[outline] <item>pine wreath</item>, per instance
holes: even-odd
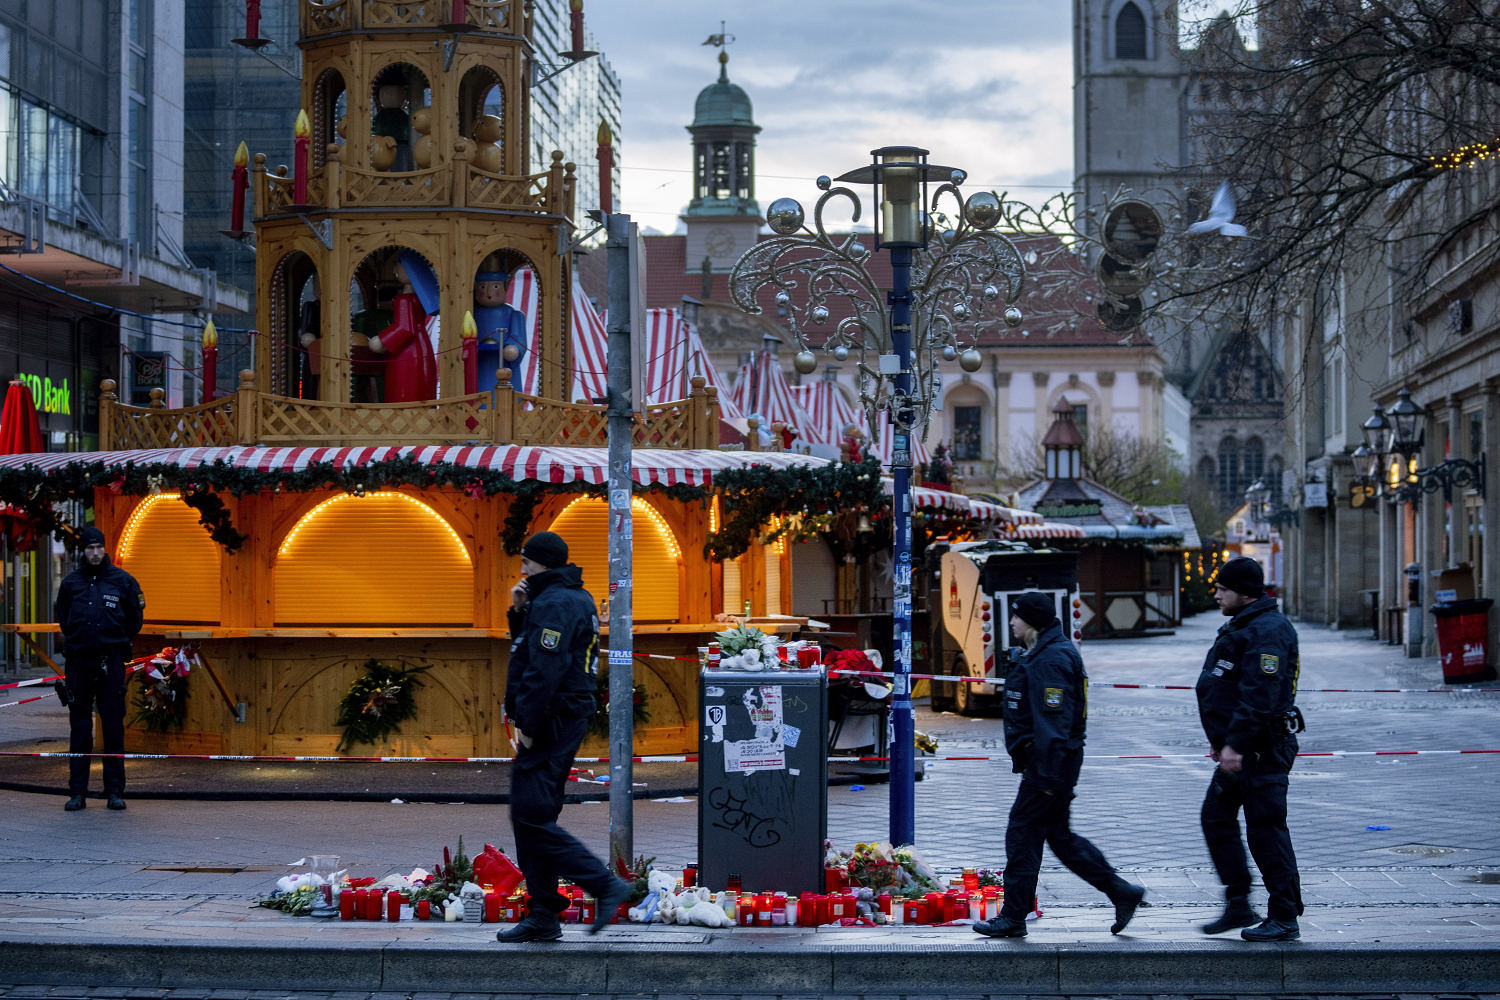
[[[595,736],[609,736],[609,672],[607,667],[599,670],[596,675],[596,689],[595,693],[596,711],[589,721],[587,732]],[[645,684],[633,684],[632,700],[633,727],[650,721]]]
[[[422,685],[417,675],[431,669],[431,665],[402,668],[372,659],[365,664],[366,673],[355,680],[342,700],[335,723],[345,728],[336,750],[345,751],[357,743],[376,744],[393,732],[400,732],[400,723],[417,716],[413,689]]]
[[[181,728],[185,717],[188,692],[188,674],[186,669],[167,657],[174,650],[165,650],[162,659],[152,661],[151,668],[141,673],[142,683],[137,689],[135,699],[136,713],[131,721],[143,724],[150,732],[163,732],[172,727]]]

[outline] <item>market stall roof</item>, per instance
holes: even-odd
[[[601,484],[607,480],[608,448],[574,448],[543,446],[486,445],[482,446],[330,446],[274,447],[246,446],[47,453],[0,456],[0,472],[31,466],[43,471],[100,463],[108,467],[167,465],[188,469],[219,463],[260,472],[296,472],[324,462],[344,470],[404,458],[427,464],[443,463],[502,472],[514,478],[560,484],[570,483]],[[633,482],[641,486],[710,486],[714,472],[758,465],[780,469],[830,464],[826,459],[795,453],[639,448],[632,451]],[[934,489],[919,487],[913,490],[916,508],[952,510],[1003,523],[1040,523],[1041,516]],[[882,480],[885,493],[891,493],[891,480]]]
[[[826,378],[789,387],[794,400],[809,417],[809,424],[802,428],[806,440],[811,443],[840,447],[846,439],[845,428],[852,424],[863,437],[861,443],[889,469],[892,457],[892,436],[888,427],[882,426],[879,442],[869,447],[871,435],[867,415],[863,409],[849,402],[836,384]],[[913,441],[912,458],[914,465],[931,462],[931,454],[923,440],[918,438]]]
[[[1055,522],[1041,521],[1040,523],[1034,522],[1018,523],[1014,524],[1012,532],[1015,537],[1044,539],[1049,538],[1081,538],[1090,536],[1085,528],[1077,525]]]

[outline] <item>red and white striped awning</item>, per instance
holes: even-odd
[[[540,366],[539,289],[536,274],[529,266],[515,271],[508,287],[506,304],[525,315],[528,332],[526,353],[521,362],[520,392],[535,394],[540,384]]]
[[[835,383],[826,379],[820,379],[814,382],[789,387],[795,401],[809,417],[809,424],[803,429],[805,438],[812,443],[840,446],[846,436],[845,429],[851,426],[864,432],[864,415],[850,403]]]
[[[1043,521],[1040,516],[1032,514],[1037,518],[1037,522],[1013,524],[1012,532],[1016,537],[1027,538],[1087,538],[1087,532],[1081,526],[1063,523]]]
[[[573,283],[571,307],[573,373],[570,400],[590,402],[604,398],[607,392],[607,335],[605,322],[581,287],[575,270]]]
[[[796,429],[799,435],[805,435],[813,420],[797,403],[776,357],[767,351],[759,351],[740,369],[731,393],[733,399],[741,414],[758,418],[761,428],[768,431],[772,424],[780,422]]]
[[[647,403],[653,404],[688,398],[691,390],[691,377],[702,374],[707,385],[717,388],[722,419],[737,420],[743,417],[730,394],[728,382],[721,377],[705,349],[697,329],[688,323],[676,309],[655,308],[647,311],[645,396]]]
[[[558,483],[603,484],[607,478],[608,449],[504,445],[450,446],[272,447],[244,446],[92,452],[65,452],[0,456],[0,471],[30,465],[45,471],[101,462],[113,466],[164,464],[189,469],[218,462],[264,472],[302,470],[319,463],[329,463],[344,470],[405,457],[426,464],[444,463],[503,472],[513,478]],[[632,453],[633,481],[641,486],[710,485],[714,471],[760,465],[775,468],[826,464],[826,460],[799,454],[688,449],[636,449]]]

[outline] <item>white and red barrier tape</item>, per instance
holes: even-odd
[[[11,689],[38,685],[51,682],[62,679],[62,675],[56,675],[48,677],[37,678],[3,684],[0,684],[0,690]]]
[[[130,760],[198,760],[242,762],[419,763],[512,763],[515,757],[356,756],[184,754],[108,753],[75,754],[66,752],[38,752],[0,751],[0,757],[57,758],[85,757]],[[1297,757],[1350,757],[1500,755],[1498,749],[1436,749],[1426,750],[1312,751],[1299,753]],[[1140,760],[1209,759],[1206,753],[1175,754],[1085,755],[1088,760]],[[923,765],[938,762],[1010,762],[1010,756],[921,756]],[[651,755],[631,757],[634,763],[683,762],[699,762],[699,755]],[[882,762],[891,758],[878,756],[830,756],[825,760],[835,763]],[[576,757],[574,763],[610,763],[609,757]]]

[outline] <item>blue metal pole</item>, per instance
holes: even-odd
[[[908,402],[911,390],[911,318],[909,285],[913,254],[910,247],[891,247],[890,252],[894,283],[888,301],[891,308],[892,348],[900,363],[891,413],[894,535],[893,600],[895,655],[890,758],[890,793],[889,820],[891,844],[899,846],[914,843],[915,788],[914,761],[914,726],[910,676],[912,663],[911,563],[911,412]]]

